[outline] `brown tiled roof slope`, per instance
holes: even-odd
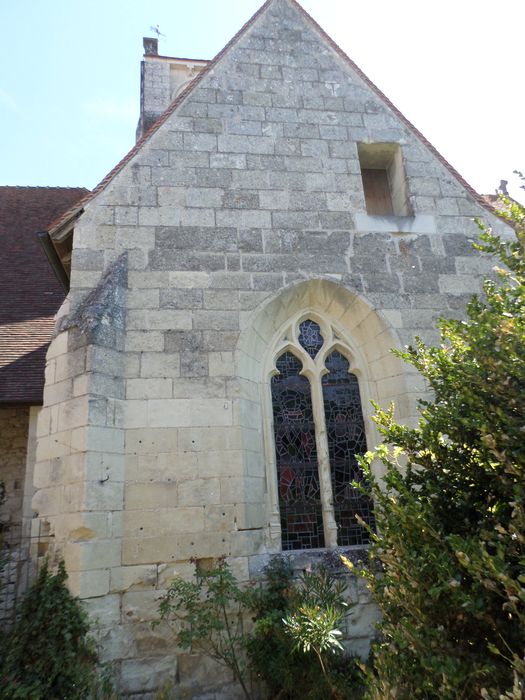
[[[0,403],[23,403],[38,404],[42,403],[44,379],[45,356],[53,331],[53,319],[64,298],[64,291],[55,276],[39,243],[36,233],[47,230],[49,224],[89,192],[84,188],[40,187],[22,187],[0,186]]]

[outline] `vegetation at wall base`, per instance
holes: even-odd
[[[265,569],[264,582],[257,586],[242,587],[235,579],[225,559],[219,559],[215,565],[204,571],[197,566],[193,582],[175,577],[159,608],[161,618],[173,624],[180,648],[197,650],[230,668],[241,685],[247,699],[253,696],[250,679],[264,682],[268,699],[290,700],[300,697],[310,700],[342,700],[360,697],[361,673],[356,662],[343,653],[339,640],[339,628],[347,608],[344,598],[345,583],[322,568],[303,573],[297,580],[287,557],[273,557]]]
[[[478,250],[499,257],[504,267],[496,270],[497,279],[484,282],[484,299],[475,298],[468,304],[466,321],[448,320],[441,322],[442,345],[430,348],[420,342],[399,355],[424,375],[435,398],[422,404],[419,426],[414,429],[397,424],[391,411],[377,409],[376,420],[385,443],[364,461],[376,504],[377,535],[373,536],[369,568],[364,573],[383,614],[379,642],[375,645],[373,669],[367,672],[367,699],[376,700],[419,698],[442,700],[522,700],[525,696],[525,232],[525,208],[507,200],[506,212],[516,231],[517,241],[503,242],[483,225]],[[379,458],[387,471],[382,484],[371,475],[370,463]]]
[[[78,599],[73,597],[65,585],[67,575],[63,562],[59,562],[57,574],[50,573],[47,560],[43,565],[37,578],[19,605],[15,624],[6,637],[0,664],[0,700],[7,700],[99,700],[112,697],[111,685],[107,677],[99,675],[97,666],[98,658],[95,643],[89,635],[89,620]]]

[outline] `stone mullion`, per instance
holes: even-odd
[[[316,442],[322,509],[322,513],[326,547],[337,547],[337,526],[335,520],[333,508],[333,496],[327,432],[326,426],[322,388],[319,374],[316,373],[311,379],[312,404],[315,429]]]

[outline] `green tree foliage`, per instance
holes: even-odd
[[[377,410],[376,420],[385,443],[366,462],[379,457],[387,471],[381,484],[368,472],[376,505],[377,533],[371,550],[371,567],[365,574],[383,614],[379,642],[375,648],[374,672],[368,674],[368,699],[419,698],[442,700],[475,699],[521,699],[525,697],[525,272],[524,240],[525,208],[507,200],[506,211],[517,232],[517,241],[503,242],[483,225],[478,250],[499,258],[505,267],[496,270],[497,279],[484,282],[484,299],[475,298],[468,304],[466,321],[446,320],[441,322],[442,345],[430,348],[420,342],[399,355],[424,375],[435,398],[422,404],[419,425],[415,430],[395,423],[392,411]]]
[[[110,684],[106,679],[101,680],[97,674],[97,654],[94,642],[89,636],[89,624],[87,615],[81,606],[80,601],[72,596],[65,584],[67,577],[63,561],[59,564],[57,574],[51,574],[46,561],[36,580],[21,602],[15,624],[6,638],[0,661],[0,700],[78,700],[107,698],[111,696]]]

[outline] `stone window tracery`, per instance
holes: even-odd
[[[275,361],[271,379],[271,390],[278,506],[280,518],[282,550],[291,550],[368,544],[367,530],[356,520],[356,515],[367,523],[373,525],[372,501],[351,485],[363,477],[356,458],[367,450],[358,378],[352,370],[350,349],[329,323],[310,315],[291,324],[281,336],[281,341],[274,355]]]

